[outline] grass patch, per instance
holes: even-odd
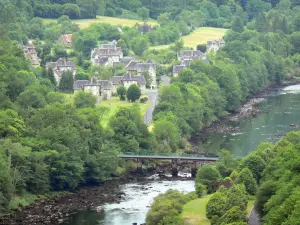
[[[197,45],[200,44],[206,44],[208,40],[215,40],[219,39],[224,36],[224,35],[227,30],[227,29],[220,28],[206,27],[201,27],[196,29],[190,34],[182,37],[185,47],[190,47],[196,49]],[[168,48],[171,45],[160,45],[158,46],[153,46],[149,49],[155,49],[159,50]]]
[[[135,105],[140,108],[140,111],[142,118],[146,112],[151,104],[150,102],[144,103],[132,103],[125,101],[119,101],[119,99],[115,97],[114,97],[109,101],[103,101],[96,107],[104,107],[108,109],[108,112],[104,114],[103,119],[102,117],[101,124],[105,127],[106,127],[108,123],[110,118],[115,115],[119,108],[122,107],[130,107],[134,105]]]
[[[210,225],[210,221],[206,218],[206,207],[207,203],[211,197],[213,195],[207,195],[203,197],[192,201],[191,201],[184,205],[182,214],[181,215],[185,222],[191,225]]]
[[[249,217],[252,209],[254,207],[255,201],[255,196],[250,196],[250,200],[249,198],[246,211],[247,213],[247,217]]]
[[[25,193],[21,196],[15,196],[10,203],[10,209],[15,210],[13,209],[18,209],[20,206],[25,207],[23,206],[27,206],[35,201],[38,197],[35,195],[27,192]]]
[[[89,27],[91,24],[98,23],[105,23],[110,24],[114,26],[127,26],[132,27],[136,25],[137,23],[142,25],[143,21],[139,20],[128,19],[112,17],[100,16],[98,16],[94,19],[79,19],[71,20],[76,24],[78,24],[81,29]],[[44,22],[47,23],[53,22],[57,20],[55,19],[43,19]],[[157,25],[157,22],[153,20],[146,22],[152,25]]]

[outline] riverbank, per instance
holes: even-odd
[[[214,122],[209,126],[204,128],[200,131],[200,135],[207,135],[215,133],[227,133],[238,132],[239,128],[237,127],[225,125],[226,122],[237,122],[247,118],[252,117],[258,116],[261,112],[261,110],[256,107],[256,105],[265,101],[265,97],[272,91],[275,89],[283,88],[291,85],[295,85],[300,84],[300,81],[292,81],[290,82],[286,82],[282,84],[278,85],[271,85],[267,86],[261,91],[249,98],[243,103],[241,107],[234,112],[226,116],[220,118]],[[193,144],[193,137],[191,141]]]
[[[77,212],[90,209],[95,210],[97,206],[109,203],[120,203],[124,194],[120,189],[120,185],[129,184],[133,182],[149,182],[155,180],[162,180],[166,181],[179,180],[190,180],[190,177],[181,177],[175,178],[167,176],[160,176],[158,175],[149,177],[137,175],[129,175],[116,178],[114,180],[108,181],[100,185],[88,187],[84,187],[63,196],[58,196],[50,198],[37,199],[36,201],[28,206],[21,208],[18,212],[5,215],[0,218],[0,225],[38,225],[45,224],[57,225],[62,223],[64,219]]]

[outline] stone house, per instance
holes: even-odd
[[[141,90],[142,93],[146,93],[146,80],[144,76],[140,75],[133,75],[129,73],[122,76],[116,76],[112,77],[111,81],[113,86],[112,91],[113,95],[117,93],[117,88],[122,85],[126,88],[128,89],[130,86],[130,85],[135,84],[139,86]]]
[[[224,47],[225,46],[225,42],[223,38],[222,38],[218,40],[207,41],[206,48],[207,46],[207,50],[205,51],[209,52],[213,50],[214,51],[218,51],[219,49]]]
[[[73,89],[75,94],[79,91],[90,92],[97,97],[97,103],[100,103],[101,100],[110,100],[112,96],[112,82],[108,80],[98,80],[95,78],[90,79],[92,80],[78,80],[74,82]]]
[[[37,54],[36,48],[34,44],[32,42],[28,42],[28,44],[24,46],[23,45],[23,50],[26,58],[31,62],[32,66],[34,66],[35,67],[40,65],[40,60]]]
[[[188,60],[193,61],[198,59],[202,59],[205,55],[199,50],[183,50],[178,53],[177,54],[178,62],[179,60],[182,64],[184,60]]]
[[[46,68],[48,69],[52,69],[57,83],[59,83],[61,79],[63,72],[67,71],[71,71],[73,75],[74,76],[75,76],[77,69],[76,71],[76,67],[73,62],[70,61],[65,59],[66,58],[60,58],[55,62],[51,62],[46,64]]]
[[[151,89],[155,89],[157,88],[156,75],[156,64],[152,63],[153,62],[146,63],[142,63],[132,60],[132,62],[131,60],[125,68],[131,74],[135,75],[139,75],[143,76],[146,73],[148,73],[151,78],[152,81],[150,87]]]
[[[173,68],[173,77],[178,77],[179,74],[181,70],[185,69],[187,67],[184,65],[174,65]]]
[[[111,44],[101,44],[99,48],[96,48],[92,50],[91,55],[91,61],[93,65],[100,65],[107,66],[111,66],[115,63],[118,63],[123,57],[123,52],[121,48],[122,47],[117,47],[116,42],[112,42]],[[104,58],[106,59],[101,59]]]
[[[73,43],[72,37],[74,36],[71,34],[63,34],[59,37],[58,41],[60,44],[64,46],[69,48],[72,47]]]

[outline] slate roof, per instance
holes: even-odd
[[[126,67],[127,70],[130,71],[141,71],[139,72],[147,71],[152,67],[156,68],[156,64],[150,63],[142,63],[132,60]]]
[[[110,81],[108,80],[98,80],[94,78],[90,79],[92,80],[76,80],[73,85],[73,89],[75,90],[79,90],[84,88],[84,86],[100,86],[104,89],[111,89],[112,85]]]
[[[56,67],[70,67],[74,70],[76,70],[76,66],[73,64],[74,63],[70,61],[65,59],[66,58],[59,58],[56,63]]]
[[[117,47],[115,48],[98,48],[94,49],[93,53],[92,54],[92,58],[95,58],[96,55],[101,56],[99,57],[104,56],[120,56],[122,54],[122,50],[121,47]]]
[[[173,68],[173,74],[178,73],[182,70],[186,68],[185,67],[184,65],[174,65]]]
[[[116,76],[112,77],[112,83],[115,85],[122,84],[122,82],[127,81],[136,81],[139,85],[143,85],[144,84],[145,86],[146,82],[145,77],[141,75],[132,75],[128,73],[129,74],[126,74],[122,76]]]

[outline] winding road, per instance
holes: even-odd
[[[147,91],[148,95],[148,98],[151,103],[151,105],[148,109],[144,116],[144,121],[146,125],[148,125],[152,122],[153,114],[156,104],[157,106],[158,100],[158,90],[149,90]],[[170,80],[167,76],[163,75],[161,79],[161,85],[163,86],[170,85]]]

